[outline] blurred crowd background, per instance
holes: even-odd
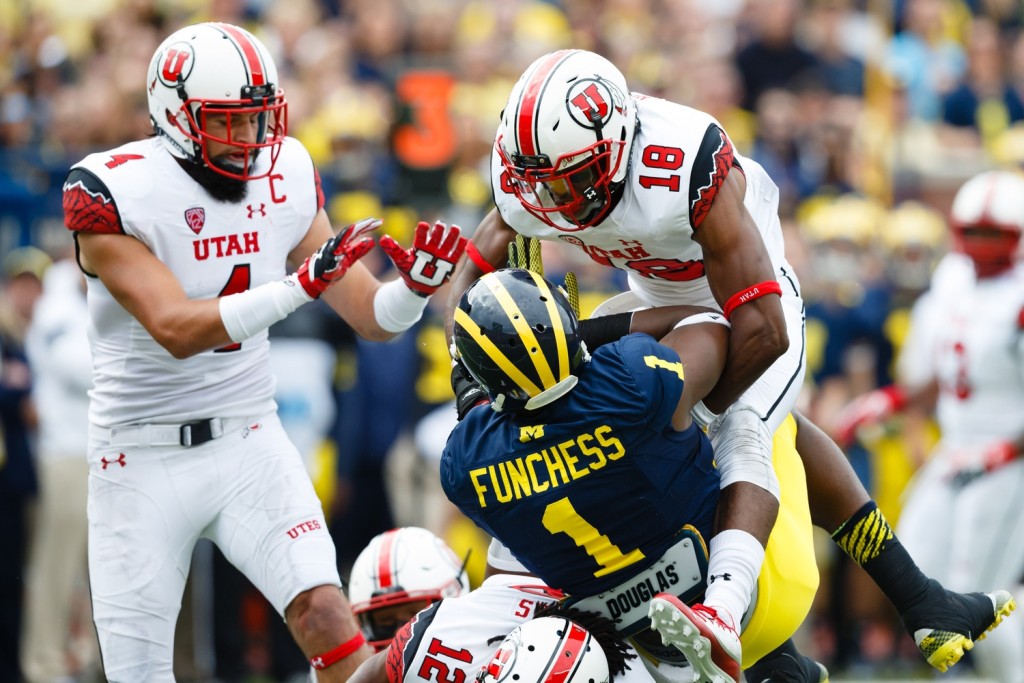
[[[790,260],[799,271],[808,305],[809,374],[802,408],[828,430],[838,409],[856,394],[890,383],[913,301],[927,287],[934,264],[948,248],[946,213],[958,185],[978,171],[1024,163],[1024,4],[1013,0],[92,0],[0,0],[0,346],[5,350],[0,380],[0,514],[4,548],[0,584],[0,681],[54,681],[27,655],[33,600],[25,590],[36,574],[57,565],[69,572],[85,565],[82,543],[63,543],[57,556],[38,556],[47,500],[84,489],[84,446],[48,447],[47,424],[65,430],[80,418],[34,394],[33,381],[69,354],[43,342],[33,351],[31,325],[38,298],[52,291],[84,312],[84,301],[66,294],[74,242],[62,225],[61,185],[68,166],[89,153],[148,135],[150,129],[144,89],[145,70],[158,42],[179,26],[201,20],[227,21],[252,29],[274,53],[290,108],[290,133],[305,142],[320,170],[331,216],[337,227],[370,214],[384,217],[386,230],[405,243],[416,220],[439,218],[472,230],[489,208],[488,164],[499,113],[518,74],[540,54],[567,46],[596,50],[622,68],[633,90],[685,103],[716,115],[740,151],[760,162],[779,185]],[[427,525],[468,558],[476,582],[485,556],[478,534],[447,507],[436,481],[436,460],[454,418],[441,320],[445,296],[442,291],[419,326],[390,344],[363,343],[333,316],[312,304],[273,329],[281,413],[304,454],[328,512],[343,577],[370,537],[397,524]],[[198,550],[181,625],[179,680],[286,681],[307,669],[279,620],[212,547]],[[838,674],[920,673],[924,664],[883,597],[825,538],[820,547],[822,582],[815,611],[801,634],[803,648]],[[890,520],[897,521],[902,490],[936,438],[927,416],[862,436],[848,456]],[[66,669],[83,681],[98,680],[83,573],[77,591],[65,598],[78,606],[66,622],[39,626],[64,635]],[[544,254],[548,274],[578,273],[585,311],[625,285],[621,277],[557,246]],[[54,454],[82,464],[76,477],[53,483]],[[66,518],[84,526],[84,502]],[[382,271],[386,262],[375,251],[367,261]]]

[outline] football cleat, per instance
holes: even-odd
[[[649,611],[653,629],[659,633],[664,644],[673,646],[686,656],[695,673],[694,681],[705,683],[738,683],[741,669],[741,644],[736,630],[721,619],[713,608],[698,604],[690,607],[671,594],[660,593],[652,599]]]
[[[914,639],[920,651],[930,665],[942,672],[959,662],[965,651],[970,650],[1016,608],[1015,602],[1011,594],[1003,589],[987,593],[958,593],[946,590],[936,580],[931,580],[925,599],[901,615],[904,626]]]

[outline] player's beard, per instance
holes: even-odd
[[[248,181],[229,177],[205,165],[179,159],[178,161],[182,168],[215,199],[223,202],[238,203],[246,197],[248,185]],[[213,165],[233,173],[241,173],[241,167],[214,159],[210,159]]]

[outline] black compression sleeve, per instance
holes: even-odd
[[[591,351],[604,344],[614,342],[630,333],[633,312],[624,313],[616,314],[587,319],[580,321],[580,330],[581,336],[587,347]]]

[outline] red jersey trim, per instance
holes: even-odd
[[[731,169],[735,164],[735,153],[731,142],[723,130],[715,126],[710,126],[698,152],[698,156],[691,174],[691,209],[690,224],[696,232],[707,216],[719,191],[723,185]],[[696,183],[704,183],[695,187]]]
[[[117,207],[110,192],[104,183],[92,173],[82,168],[73,168],[68,174],[64,184],[62,200],[65,226],[73,232],[104,234],[123,234],[124,230]]]

